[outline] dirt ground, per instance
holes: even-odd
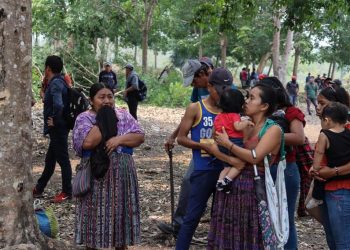
[[[173,249],[175,241],[173,237],[164,234],[158,230],[156,224],[161,221],[170,222],[170,195],[169,178],[168,157],[163,148],[163,144],[167,137],[176,127],[184,113],[184,109],[175,109],[154,107],[141,105],[138,112],[139,120],[146,133],[146,138],[145,143],[135,150],[134,158],[138,169],[138,175],[140,191],[142,240],[141,245],[130,249]],[[60,191],[61,185],[60,167],[57,166],[55,173],[48,185],[43,200],[45,206],[53,206],[55,212],[60,224],[59,239],[73,243],[74,231],[74,200],[65,202],[61,204],[50,204],[50,198]],[[303,250],[310,249],[327,249],[324,233],[319,223],[310,218],[296,218],[299,249]],[[42,136],[42,107],[38,105],[33,108],[33,120],[34,124],[33,137],[33,173],[35,182],[38,178],[43,170],[44,159],[48,144],[48,139]],[[174,171],[176,203],[182,177],[185,172],[191,158],[191,151],[183,147],[177,145],[173,151],[174,157]],[[311,142],[316,142],[320,128],[318,119],[314,116],[306,116],[307,123],[305,131]],[[206,213],[196,231],[195,238],[200,242],[205,242],[209,226],[210,215]],[[70,152],[73,174],[75,173],[75,167],[79,161],[70,145]],[[205,249],[205,245],[194,245],[191,249]],[[301,109],[305,112],[305,106]]]

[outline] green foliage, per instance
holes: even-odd
[[[32,70],[32,90],[34,94],[34,98],[37,100],[41,99],[40,98],[40,91],[42,79],[40,74],[38,73],[37,69],[33,67]]]
[[[192,89],[191,87],[184,87],[182,83],[182,78],[178,71],[172,70],[164,83],[160,83],[156,78],[149,75],[144,75],[140,77],[143,79],[147,85],[148,91],[148,95],[147,99],[145,103],[154,105],[158,106],[173,107],[185,107],[189,104],[191,95]]]
[[[226,0],[208,1],[204,0],[182,1],[161,0],[157,2],[150,25],[151,29],[148,35],[148,46],[156,52],[172,52],[172,64],[180,68],[188,58],[197,58],[201,55],[210,57],[218,63],[221,55],[220,38],[224,35],[228,37],[227,66],[236,68],[240,65],[257,64],[271,49],[274,30],[272,16],[277,11],[283,12],[282,19],[281,41],[283,42],[287,29],[295,30],[294,48],[300,50],[301,63],[322,62],[334,62],[344,68],[350,64],[349,6],[350,0],[240,0],[234,1]],[[77,86],[87,87],[96,81],[103,62],[114,58],[113,62],[120,68],[127,62],[137,63],[136,56],[126,48],[141,48],[145,18],[145,12],[151,0],[93,0],[89,1],[79,0],[33,0],[33,89],[37,97],[40,86],[44,62],[47,55],[58,54],[64,59],[66,71],[70,73]],[[179,71],[173,70],[164,83],[160,84],[154,72],[143,76],[149,89],[148,99],[145,103],[163,106],[184,106],[188,105],[191,88],[183,88]],[[121,83],[126,82],[122,69],[118,76]]]

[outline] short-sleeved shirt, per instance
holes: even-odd
[[[100,72],[99,77],[99,82],[101,82],[105,84],[109,89],[113,90],[117,88],[117,79],[116,74],[112,71],[108,71],[104,70]]]
[[[299,89],[299,86],[297,82],[296,82],[291,81],[287,83],[286,89],[289,95],[297,95],[297,89]]]
[[[221,113],[217,115],[214,121],[214,125],[215,131],[222,132],[222,127],[226,128],[225,129],[225,130],[230,138],[243,138],[243,133],[239,131],[236,131],[234,127],[234,122],[238,122],[241,121],[240,115],[236,113]]]
[[[288,121],[290,123],[294,120],[296,119],[302,122],[302,123],[304,127],[306,123],[305,120],[305,116],[302,111],[298,108],[293,106],[289,107],[288,107],[285,112],[285,117]],[[291,145],[291,150],[288,150],[286,157],[287,164],[288,163],[295,162],[296,160],[296,151],[294,147],[292,146]]]
[[[73,147],[76,153],[79,157],[83,157],[83,143],[86,137],[96,122],[96,114],[90,111],[86,111],[78,115],[73,131]],[[116,125],[118,129],[118,135],[122,135],[132,133],[144,134],[144,132],[137,121],[130,114],[127,110],[123,109],[117,109],[116,107],[115,111],[118,119],[118,123]],[[122,148],[121,146],[117,148],[117,152],[121,152]]]
[[[132,71],[128,77],[127,76],[126,85],[126,89],[132,86],[133,86],[137,89],[139,89],[138,79],[139,79],[137,74],[135,73],[137,72]]]
[[[309,83],[305,85],[305,90],[307,97],[308,98],[315,99],[317,95],[317,86],[314,82],[313,84]]]
[[[240,74],[240,80],[244,81],[248,80],[248,72],[246,71],[241,71]]]

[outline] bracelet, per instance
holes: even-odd
[[[234,145],[234,143],[232,143],[229,150],[232,154],[232,149]]]
[[[335,167],[336,175],[337,176],[339,176],[339,171],[338,167]]]
[[[253,159],[256,159],[257,158],[255,149],[252,149],[251,152]]]

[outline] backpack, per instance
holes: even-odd
[[[67,111],[65,115],[65,120],[67,124],[67,128],[69,129],[73,129],[75,124],[76,119],[79,114],[85,111],[89,108],[89,102],[85,95],[84,94],[81,88],[76,88],[72,87],[72,88],[67,87],[68,103],[68,107]]]
[[[139,86],[138,93],[138,99],[139,101],[143,101],[146,98],[147,94],[147,87],[144,81],[142,81],[139,77],[138,80],[138,88]]]

